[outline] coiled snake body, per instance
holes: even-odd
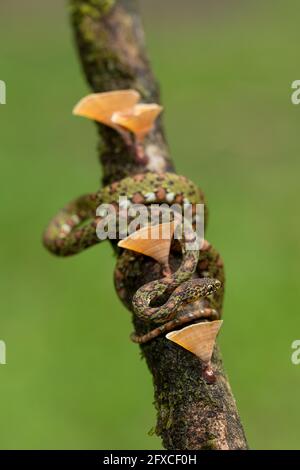
[[[126,197],[130,204],[142,204],[149,205],[154,203],[179,204],[189,203],[193,205],[204,202],[204,195],[193,182],[184,177],[172,173],[156,174],[151,172],[124,178],[120,181],[107,186],[95,193],[82,196],[71,202],[61,210],[57,214],[50,222],[44,234],[43,241],[47,249],[58,256],[69,256],[80,252],[100,242],[96,232],[96,226],[102,218],[96,216],[96,208],[102,204],[113,204],[118,212],[119,208],[118,203],[120,197]],[[183,256],[181,264],[177,271],[166,277],[151,282],[138,289],[133,299],[134,312],[140,319],[161,324],[161,326],[140,337],[133,334],[132,339],[137,342],[145,342],[172,328],[177,325],[201,316],[212,316],[216,314],[211,308],[200,313],[179,318],[175,317],[183,305],[209,296],[219,288],[221,283],[217,279],[205,278],[191,279],[197,267],[199,255],[199,250],[186,250],[183,241],[181,241]],[[166,292],[170,294],[168,299],[163,305],[151,308],[150,304]],[[119,228],[117,226],[117,237]]]

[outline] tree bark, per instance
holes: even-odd
[[[173,344],[162,336],[142,346],[142,351],[153,377],[157,415],[156,433],[161,436],[165,448],[181,450],[212,449],[247,449],[247,443],[227,377],[224,371],[219,348],[215,347],[212,364],[217,373],[217,382],[210,386],[202,379],[200,361],[189,352]],[[144,102],[159,102],[159,87],[153,76],[145,50],[143,31],[135,0],[70,0],[71,17],[79,55],[87,81],[94,92],[131,88],[138,90],[141,94]],[[169,154],[160,118],[154,129],[146,139],[145,152],[148,158],[147,164],[137,163],[132,153],[115,131],[104,126],[98,125],[101,141],[99,153],[103,169],[103,184],[109,184],[126,176],[149,171],[162,172],[175,170]],[[157,265],[152,260],[138,257],[133,269],[126,273],[125,285],[125,303],[130,311],[132,296],[139,286],[159,276]],[[200,258],[212,274],[223,273],[220,258],[212,247],[208,253],[202,253]],[[138,333],[144,333],[146,327],[133,316],[133,322]],[[172,252],[171,265],[175,266],[179,263],[177,252]],[[222,310],[222,295],[220,294],[217,307]]]

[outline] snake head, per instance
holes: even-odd
[[[200,279],[195,279],[191,282],[193,282],[193,287],[199,296],[200,297],[206,297],[214,293],[221,287],[221,283],[219,280],[212,278],[198,278]]]

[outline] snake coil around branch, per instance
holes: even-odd
[[[80,197],[67,204],[50,222],[43,236],[44,244],[49,251],[58,256],[67,256],[76,254],[102,241],[97,236],[97,226],[101,221],[101,217],[96,216],[97,207],[102,204],[111,204],[119,211],[119,198],[126,196],[130,204],[143,204],[149,207],[154,203],[167,204],[174,202],[178,204],[189,203],[193,206],[199,203],[204,203],[204,196],[194,183],[184,177],[171,173],[160,174],[148,172],[123,179],[105,187],[98,192]],[[159,335],[180,325],[203,317],[218,318],[218,314],[215,309],[203,307],[195,313],[179,316],[182,305],[202,300],[216,292],[221,284],[219,280],[206,277],[192,278],[197,269],[199,258],[199,249],[186,250],[182,239],[182,262],[176,271],[144,285],[137,290],[132,301],[134,313],[140,319],[151,324],[158,322],[159,326],[142,336],[132,335],[133,341],[140,343],[147,342]],[[122,300],[124,296],[120,276],[116,276],[116,290]],[[163,304],[155,307],[150,306],[167,292],[169,296]],[[117,226],[117,239],[119,234]]]

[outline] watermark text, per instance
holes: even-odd
[[[0,104],[4,105],[5,103],[6,105],[6,83],[2,80],[0,80]]]
[[[2,340],[0,340],[0,365],[5,365],[6,363],[6,343]]]
[[[169,205],[165,203],[148,205],[138,204],[134,204],[125,196],[120,196],[117,207],[113,204],[101,204],[97,209],[96,214],[98,221],[96,229],[97,237],[101,240],[109,239],[113,240],[117,239],[121,240],[131,235],[138,230],[142,228],[150,227],[150,230],[143,231],[143,238],[152,240],[159,239],[169,239],[173,237],[178,240],[184,240],[186,249],[189,250],[201,249],[204,238],[204,204],[193,204],[187,203],[182,205],[178,204]],[[159,232],[153,228],[159,224],[164,224],[163,231]],[[173,222],[175,230],[169,230]]]
[[[294,350],[292,354],[291,355],[291,360],[292,364],[297,365],[299,365],[300,363],[300,340],[294,340],[291,345],[291,348]]]

